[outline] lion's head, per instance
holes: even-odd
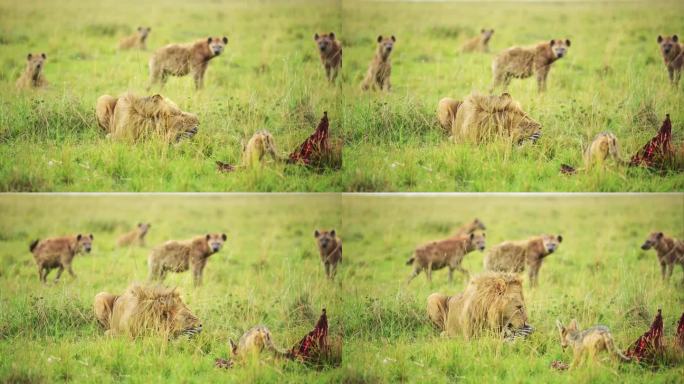
[[[490,140],[497,137],[505,138],[519,144],[528,141],[536,141],[541,135],[541,125],[526,114],[521,107],[508,93],[504,93],[499,96],[495,95],[483,95],[475,93],[468,96],[458,110],[452,132],[455,140],[464,140],[477,143]]]
[[[462,295],[462,306],[459,314],[462,322],[462,326],[468,336],[472,336],[486,330],[497,332],[504,332],[523,328],[527,322],[527,316],[522,289],[522,281],[516,274],[489,272],[473,278]],[[449,312],[455,309],[450,307]]]
[[[158,286],[149,286],[134,284],[127,289],[120,297],[105,293],[97,294],[95,301],[96,315],[102,324],[109,327],[110,332],[116,334],[123,333],[134,337],[154,334],[175,337],[182,335],[192,336],[202,331],[202,325],[200,321],[188,308],[183,302],[177,290]],[[104,304],[97,301],[110,301]]]

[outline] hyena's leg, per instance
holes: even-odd
[[[448,269],[448,282],[451,284],[453,281],[453,274],[454,268],[450,266]]]
[[[64,266],[59,266],[58,269],[57,274],[55,280],[55,282],[59,281],[60,278],[64,270]]]
[[[410,283],[414,278],[418,276],[422,269],[419,265],[415,264],[414,263],[414,268],[411,274],[408,278],[406,284]]]
[[[494,72],[493,77],[492,83],[488,92],[493,93],[501,84],[505,84],[504,87],[508,87],[507,86],[510,81],[508,78],[507,74],[503,72]]]
[[[194,73],[194,77],[195,85],[196,89],[202,89],[203,87],[203,80],[207,67],[207,63],[203,63],[196,68]]]
[[[661,277],[664,282],[666,279],[666,270],[667,266],[666,263],[662,262],[661,263]]]
[[[324,263],[326,276],[328,278],[330,278],[330,264],[327,262]]]
[[[328,81],[332,81],[331,78],[331,66],[327,64],[325,64],[325,68],[326,78]]]
[[[72,264],[70,263],[69,262],[66,266],[66,268],[70,275],[74,278],[76,278],[77,277],[72,268]]]
[[[675,85],[675,73],[674,68],[670,67],[668,67],[668,74],[670,82],[673,85]]]
[[[548,75],[548,71],[547,67],[545,67],[542,69],[537,70],[537,74],[538,92],[542,92],[546,90],[546,80]]]
[[[669,263],[667,266],[667,275],[666,280],[669,282],[673,273],[674,267],[674,263]]]
[[[539,266],[533,266],[529,268],[528,277],[529,275],[530,285],[534,288],[537,284],[539,268]]]
[[[333,280],[336,274],[336,268],[337,264],[336,263],[332,263],[330,267],[330,278]]]
[[[203,268],[204,267],[195,267],[192,272],[193,274],[193,283],[195,287],[196,287],[200,286],[202,282]]]
[[[339,67],[333,67],[331,73],[332,77],[330,81],[334,83],[338,75],[339,69]]]
[[[432,283],[432,262],[429,262],[429,263],[426,269],[426,275],[428,282]]]

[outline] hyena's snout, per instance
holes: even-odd
[[[649,250],[651,248],[651,244],[647,242],[646,241],[643,245],[642,243],[641,249],[644,250]]]

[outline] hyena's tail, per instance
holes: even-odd
[[[622,361],[627,362],[631,361],[631,358],[628,357],[623,354],[615,345],[612,336],[608,335],[604,335],[604,342],[608,348],[610,350],[618,356]]]
[[[37,246],[40,240],[41,239],[36,239],[30,243],[29,248],[30,252],[33,252],[34,250]]]
[[[449,296],[439,293],[434,293],[427,297],[427,308],[428,316],[435,326],[441,330],[445,330],[445,325],[448,312],[448,302]]]

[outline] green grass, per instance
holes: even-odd
[[[666,113],[671,113],[675,142],[681,145],[684,116],[682,83],[677,90],[670,88],[655,39],[658,34],[682,33],[684,5],[679,2],[463,3],[400,3],[344,1],[311,2],[147,1],[41,1],[21,2],[0,0],[0,190],[6,191],[672,191],[684,189],[684,177],[674,170],[661,175],[642,169],[615,168],[567,177],[558,174],[561,162],[580,166],[582,150],[597,133],[609,129],[619,137],[625,156],[635,153],[657,130]],[[514,81],[509,91],[543,127],[543,139],[533,147],[511,148],[495,143],[478,146],[453,145],[437,125],[434,111],[441,96],[462,98],[472,91],[485,91],[491,79],[490,64],[494,53],[515,44],[529,44],[561,36],[573,40],[568,56],[553,65],[546,94],[538,95],[534,79]],[[163,94],[200,117],[200,133],[190,141],[169,147],[153,142],[131,146],[108,141],[97,128],[93,114],[95,101],[102,93],[117,95],[129,90],[143,95],[148,80],[147,63],[151,50],[168,43],[191,41],[207,35],[227,35],[230,40],[225,54],[210,63],[204,91],[196,92],[189,77],[171,79]],[[270,129],[283,152],[293,150],[310,133],[326,109],[331,119],[331,134],[345,141],[343,170],[320,173],[284,165],[227,174],[216,173],[214,161],[239,162],[241,141],[259,129]],[[362,93],[359,88],[378,34],[394,34],[398,38],[393,58],[393,93]],[[312,38],[314,31],[336,31],[344,46],[344,66],[338,86],[327,86]],[[13,87],[29,51],[48,53],[45,75],[51,84],[48,90],[18,93]],[[497,29],[491,42],[492,54],[459,54],[456,49],[465,39],[485,26]],[[152,26],[147,52],[116,52],[118,39],[139,25]]]
[[[575,316],[584,327],[600,323],[610,326],[618,346],[623,349],[647,329],[658,307],[663,309],[666,343],[670,342],[684,306],[681,268],[676,269],[671,285],[661,283],[655,253],[638,249],[649,231],[656,229],[681,237],[684,229],[683,202],[681,195],[431,196],[310,195],[199,196],[149,195],[71,196],[7,195],[0,198],[0,262],[0,382],[278,382],[337,382],[341,383],[446,382],[671,383],[681,381],[684,366],[663,363],[654,369],[606,360],[569,372],[558,372],[548,367],[553,360],[571,361],[571,352],[561,350],[554,324],[556,317],[568,321]],[[446,271],[434,272],[432,286],[421,275],[408,286],[404,283],[411,269],[404,264],[417,244],[447,236],[457,225],[476,216],[486,223],[488,247],[507,239],[520,239],[543,232],[560,233],[565,237],[559,251],[544,261],[537,290],[523,285],[530,322],[537,329],[529,340],[508,344],[489,336],[473,341],[440,338],[425,314],[425,299],[431,292],[457,293],[466,283],[457,273],[453,286],[447,283]],[[172,238],[180,239],[208,231],[226,231],[229,239],[224,249],[209,260],[203,287],[193,289],[190,273],[170,275],[167,284],[178,288],[189,307],[203,322],[204,332],[192,340],[106,338],[94,319],[90,304],[98,291],[120,292],[132,282],[145,280],[148,248]],[[214,359],[229,355],[228,339],[261,322],[271,329],[278,346],[290,346],[309,331],[321,307],[328,308],[331,333],[344,337],[343,363],[340,367],[316,372],[293,362],[256,360],[228,371],[213,368]],[[27,245],[31,239],[80,231],[95,233],[94,252],[74,259],[75,280],[65,274],[59,284],[40,285]],[[344,260],[335,283],[326,282],[311,233],[315,227],[337,228],[345,243]],[[114,246],[115,238],[139,220],[152,222],[147,248],[119,249]],[[463,266],[474,274],[482,271],[482,253],[468,254]]]

